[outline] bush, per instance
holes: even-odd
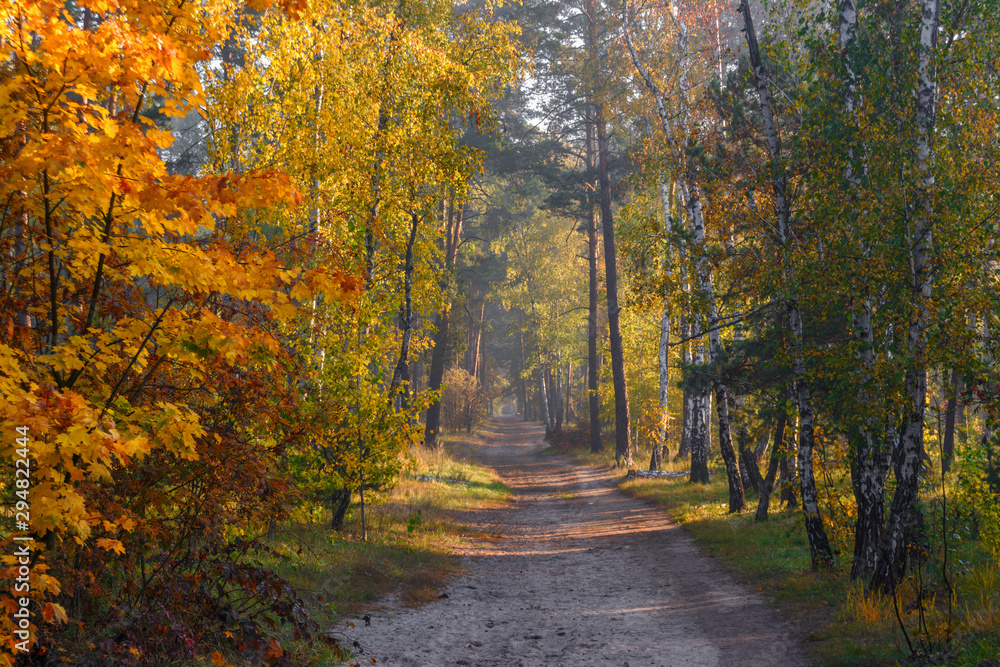
[[[451,368],[445,371],[443,379],[443,390],[441,399],[442,423],[443,428],[456,431],[462,428],[471,431],[472,426],[481,418],[485,404],[485,399],[477,379],[461,368]]]

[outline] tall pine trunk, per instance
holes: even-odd
[[[609,152],[603,116],[604,112],[603,103],[598,103],[595,113],[598,147],[601,213],[603,231],[607,305],[613,381],[615,400],[616,464],[627,467],[632,466],[633,460],[630,445],[630,421],[628,395],[624,366],[623,342],[620,323],[620,310],[617,280],[616,241],[611,206],[611,189],[609,167]]]
[[[597,146],[601,220],[603,232],[606,294],[613,383],[615,402],[615,419],[616,465],[631,466],[633,462],[630,444],[630,421],[627,385],[624,367],[624,355],[620,319],[620,308],[618,295],[616,246],[614,222],[612,215],[609,148],[604,115],[605,109],[601,80],[599,46],[597,40],[593,0],[585,0],[585,14],[588,20],[587,29],[587,48],[591,65],[590,71],[595,87],[593,103]]]
[[[598,245],[597,218],[589,190],[587,196],[587,227],[589,284],[588,297],[588,365],[587,382],[591,453],[603,452],[603,442],[600,417],[600,401],[598,390],[599,359],[598,354],[598,312],[599,304],[598,281]],[[596,166],[596,134],[592,106],[588,104],[586,118],[587,143],[586,148],[586,166],[589,172]]]

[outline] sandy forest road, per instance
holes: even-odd
[[[493,425],[498,435],[479,447],[480,461],[496,469],[517,496],[511,507],[491,514],[485,528],[502,532],[503,540],[477,545],[462,555],[465,572],[444,590],[448,597],[416,609],[403,608],[371,612],[371,626],[359,622],[347,633],[364,647],[363,665],[373,657],[382,665],[569,666],[766,666],[797,667],[809,664],[805,651],[792,637],[783,618],[757,596],[739,585],[660,510],[615,491],[611,475],[540,455],[542,431],[535,425],[498,419]]]

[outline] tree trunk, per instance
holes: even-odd
[[[429,372],[428,389],[434,392],[440,392],[447,355],[448,334],[450,317],[450,304],[446,304],[444,309],[437,315],[435,322],[437,330],[434,339],[434,344]],[[456,258],[458,243],[461,234],[465,207],[461,206],[456,216],[454,209],[454,197],[449,202],[446,220],[446,234],[445,263],[442,281],[442,290],[446,293]],[[440,401],[436,400],[429,405],[426,418],[424,442],[428,446],[436,445],[440,427]]]
[[[331,524],[331,528],[338,531],[342,530],[344,518],[351,499],[351,493],[350,489],[344,488],[333,492],[331,498],[332,517]]]
[[[851,573],[852,580],[869,581],[876,571],[880,555],[881,541],[884,528],[884,492],[890,454],[897,436],[895,429],[889,428],[881,447],[874,443],[870,435],[863,432],[858,433],[851,461],[851,475],[857,510],[855,526],[855,540]]]
[[[833,555],[819,511],[817,493],[813,470],[813,453],[814,433],[811,397],[805,378],[805,372],[801,315],[795,296],[790,295],[786,300],[792,351],[792,362],[800,419],[798,469],[806,531],[809,541],[813,568],[830,567],[833,562]],[[790,251],[790,207],[787,197],[787,178],[781,158],[781,145],[774,122],[772,99],[769,82],[760,54],[748,0],[742,0],[740,10],[743,14],[750,61],[753,69],[764,127],[767,148],[771,164],[772,184],[778,221],[778,231],[783,251],[783,261],[787,267]]]
[[[563,392],[563,385],[561,369],[561,363],[556,364],[555,391],[555,423],[554,427],[556,432],[561,432],[562,430],[564,415]]]
[[[565,421],[571,424],[575,416],[572,410],[572,394],[574,377],[573,379],[573,365],[571,360],[567,364],[567,370],[564,394],[565,394]]]
[[[400,326],[402,330],[401,344],[398,360],[393,373],[388,392],[390,402],[395,400],[395,395],[402,382],[409,377],[408,359],[412,329],[413,314],[412,305],[412,280],[414,269],[413,250],[418,228],[419,218],[415,213],[411,213],[411,228],[407,243],[404,261],[404,301],[402,305]]]
[[[595,114],[598,148],[601,212],[603,232],[605,260],[606,292],[613,381],[615,399],[616,465],[627,467],[634,465],[629,441],[630,423],[628,394],[624,366],[623,342],[620,324],[620,309],[618,297],[616,251],[615,233],[611,207],[611,192],[608,143],[605,134],[603,103],[597,103]]]
[[[753,449],[749,448],[750,438],[746,425],[742,425],[738,439],[739,441],[739,452],[741,467],[741,474],[745,481],[745,485],[749,484],[756,493],[761,493],[763,486],[763,480],[760,473],[759,466],[759,461]]]
[[[689,456],[691,452],[694,396],[686,382],[682,391],[682,413],[681,434],[677,457],[678,459]],[[687,341],[684,345],[682,356],[682,363],[689,368],[693,362],[691,343]],[[681,339],[689,339],[692,327],[682,317],[681,326]]]
[[[801,497],[807,536],[809,541],[812,565],[814,569],[831,567],[833,563],[833,554],[823,524],[818,505],[818,495],[813,468],[814,431],[811,396],[804,380],[804,365],[801,349],[801,323],[797,308],[793,308],[790,316],[797,353],[793,359],[793,366],[799,410],[799,447],[797,463]]]
[[[770,429],[770,421],[766,422],[764,435],[762,436],[754,450],[754,455],[759,462],[767,452],[771,440]]]
[[[528,381],[526,375],[526,366],[523,332],[519,332],[520,372],[520,383],[522,399],[522,421],[530,421],[530,407],[528,387]]]
[[[857,512],[851,578],[868,582],[876,570],[880,553],[880,546],[884,525],[884,485],[888,467],[885,454],[891,452],[893,436],[889,430],[882,445],[876,435],[872,419],[863,417],[861,424],[852,437],[850,457],[852,486],[856,502]],[[844,88],[845,110],[852,123],[856,123],[857,90],[855,64],[855,50],[858,14],[855,0],[839,0],[839,45],[845,73]],[[856,357],[868,378],[872,375],[874,363],[874,347],[873,307],[867,284],[861,284],[863,297],[859,311],[852,313],[852,324],[859,347]],[[856,170],[855,163],[857,155],[852,141],[849,147],[844,179],[853,199],[861,185],[859,174],[865,173],[865,169]],[[873,399],[865,389],[861,389],[860,404],[870,403]],[[868,255],[867,243],[861,243],[859,265]]]
[[[552,433],[552,420],[550,411],[550,407],[546,381],[546,372],[544,368],[539,368],[539,386],[542,414],[545,427],[545,435],[548,436]]]
[[[662,450],[666,447],[669,417],[668,401],[669,387],[669,350],[671,318],[668,298],[664,295],[661,317],[660,336],[658,353],[659,371],[659,422],[658,437],[653,446],[650,464],[650,470],[660,470],[662,463]],[[661,197],[664,214],[664,234],[669,235],[671,231],[671,213],[672,203],[671,188],[665,183],[661,183]],[[671,272],[672,254],[668,249],[667,256],[664,260],[665,274],[669,278]]]
[[[708,468],[709,448],[707,436],[710,428],[709,418],[709,409],[707,403],[708,393],[704,391],[691,391],[690,424],[689,444],[691,454],[690,475],[689,480],[693,483],[706,483],[710,482]],[[703,365],[704,356],[700,346],[694,353],[693,362],[696,367]]]
[[[713,378],[713,384],[715,389],[716,409],[719,427],[719,447],[726,467],[729,491],[729,512],[741,512],[745,505],[744,491],[738,463],[732,442],[729,418],[728,393],[727,387],[721,378]],[[708,317],[708,333],[711,354],[714,359],[721,359],[722,355],[721,339],[718,328],[718,314],[715,301],[712,273],[708,265],[707,258],[703,251],[696,263],[696,271],[700,290],[709,310]],[[696,245],[703,250],[707,244],[699,189],[693,177],[693,162],[689,159],[687,187],[682,190]]]
[[[953,369],[951,377],[951,386],[947,403],[946,411],[944,435],[942,446],[942,462],[943,472],[948,473],[954,460],[954,448],[956,417],[963,387],[963,375],[959,370]]]
[[[935,120],[936,83],[934,65],[940,6],[940,0],[922,0],[917,88],[916,92],[917,166],[921,179],[914,209],[915,225],[910,240],[911,320],[908,330],[909,363],[906,374],[905,389],[908,408],[894,465],[896,487],[882,546],[882,558],[872,579],[873,586],[884,591],[894,591],[905,570],[908,547],[917,526],[916,502],[923,456],[923,435],[927,385],[926,332],[930,320],[932,287],[931,258],[933,219],[933,203],[931,199],[935,183],[933,171],[933,136]]]
[[[620,319],[620,307],[618,297],[616,244],[612,213],[609,150],[604,117],[605,103],[603,96],[599,48],[596,31],[594,4],[593,0],[585,0],[584,13],[588,20],[586,46],[589,58],[590,73],[595,83],[594,94],[592,99],[597,146],[601,218],[603,232],[607,306],[613,382],[615,401],[616,465],[631,466],[633,462],[630,444],[630,419],[627,386],[624,368],[624,358]]]
[[[597,219],[593,205],[589,200],[590,194],[588,191],[587,222],[589,287],[588,334],[588,368],[587,381],[590,430],[590,448],[592,453],[603,452],[603,442],[600,417],[600,399],[598,393],[598,376],[599,368],[598,345],[598,310],[599,306],[598,279],[598,248]],[[596,134],[590,105],[588,104],[586,127],[587,131],[586,164],[588,170],[593,169],[595,165],[596,149]]]
[[[765,521],[768,517],[770,498],[773,491],[776,474],[781,460],[786,454],[784,444],[784,435],[787,419],[788,418],[783,408],[778,417],[774,440],[766,477],[763,481],[754,521]]]
[[[439,391],[442,383],[446,359],[449,323],[449,313],[444,310],[435,317],[436,332],[434,338],[434,345],[431,358],[428,381],[428,388],[432,391]],[[426,415],[424,441],[426,446],[433,446],[437,445],[440,426],[440,415],[441,405],[439,400],[431,402],[428,407]]]
[[[484,296],[481,306],[481,310],[477,330],[472,348],[473,354],[471,373],[472,377],[479,379],[481,364],[481,347],[485,313],[486,300]]]
[[[729,420],[728,398],[726,385],[720,382],[715,384],[715,392],[720,441],[720,448],[727,472],[729,491],[729,513],[741,512],[745,507],[745,495],[737,459],[731,439],[731,430]]]
[[[781,492],[779,501],[788,509],[796,508],[798,504],[798,497],[797,493],[798,483],[794,462],[797,461],[798,455],[797,438],[793,438],[792,442],[784,444],[784,452],[780,460],[779,469],[780,474],[779,479]],[[796,416],[795,433],[799,430]],[[794,402],[797,406],[797,398]],[[791,395],[794,397],[794,390]]]

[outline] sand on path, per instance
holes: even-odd
[[[463,574],[446,586],[443,598],[416,609],[403,607],[369,611],[370,627],[356,619],[345,634],[364,648],[352,663],[409,666],[566,666],[789,667],[809,665],[807,655],[777,611],[740,584],[695,545],[693,539],[659,509],[615,490],[612,473],[581,467],[560,458],[539,455],[543,431],[538,425],[500,418],[492,423],[496,435],[478,444],[479,461],[495,469],[516,494],[511,506],[485,515],[481,528],[502,533],[502,539],[469,547],[462,555]]]

